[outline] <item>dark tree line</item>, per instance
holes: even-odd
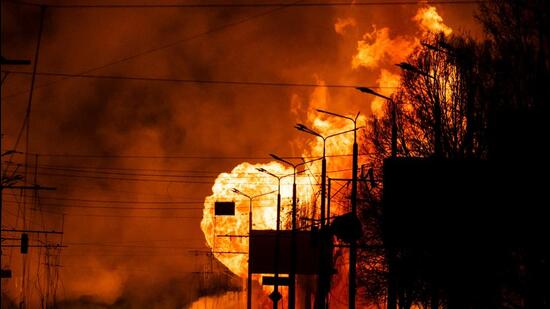
[[[397,103],[398,157],[431,157],[456,160],[470,160],[477,159],[502,162],[514,166],[535,162],[547,170],[546,148],[548,139],[545,125],[549,116],[550,92],[550,2],[542,0],[491,0],[480,4],[477,17],[485,32],[485,38],[480,41],[461,34],[446,38],[443,34],[434,34],[425,38],[422,45],[406,61],[412,66],[403,71],[401,86],[391,98]],[[499,273],[493,284],[491,295],[485,295],[487,299],[461,303],[460,308],[541,308],[550,306],[550,286],[547,278],[549,266],[548,244],[532,248],[513,248],[499,253],[492,270]],[[387,282],[387,261],[380,221],[384,219],[380,183],[366,181],[362,189],[363,206],[361,212],[365,236],[362,241],[367,250],[362,250],[359,280],[362,294],[374,304],[384,303],[386,294]],[[371,120],[369,140],[365,147],[370,154],[375,180],[382,179],[381,168],[384,158],[390,157],[392,124],[390,105],[388,105],[384,117]],[[416,304],[425,308],[450,308],[454,306],[442,293],[435,304],[429,280],[419,275],[410,277],[408,295],[400,295],[399,306],[404,309]]]

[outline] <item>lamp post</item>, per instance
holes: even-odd
[[[281,179],[285,176],[279,176],[272,173],[263,168],[257,168],[257,170],[273,177],[278,180],[277,198],[276,221],[275,247],[274,266],[275,273],[274,274],[274,291],[271,298],[273,302],[273,308],[277,309],[278,305],[278,301],[279,301],[281,297],[278,290],[278,286],[279,274],[278,269],[279,249],[280,223],[281,201],[281,195],[280,191],[281,187]]]
[[[320,160],[321,158],[316,159],[295,164],[280,157],[274,154],[269,155],[276,160],[288,165],[290,165],[293,169],[293,184],[292,207],[292,222],[291,245],[291,261],[289,277],[289,292],[288,309],[295,309],[295,286],[296,264],[296,246],[297,216],[297,193],[296,180],[297,168],[300,166]]]
[[[332,137],[336,136],[355,131],[360,128],[356,128],[324,136],[302,124],[298,124],[294,127],[298,130],[315,136],[321,138],[323,141],[322,169],[321,174],[321,218],[321,228],[325,227],[325,219],[326,185],[326,140]]]
[[[397,107],[395,102],[389,97],[383,95],[367,87],[357,87],[356,89],[364,93],[370,94],[384,99],[390,102],[391,106],[391,120],[392,124],[391,145],[391,157],[394,158],[397,156]]]
[[[248,195],[237,189],[233,188],[231,191],[235,193],[243,196],[249,199],[249,222],[248,226],[249,232],[248,257],[247,291],[247,309],[251,309],[252,297],[252,276],[250,264],[251,263],[250,256],[250,244],[251,240],[252,222],[252,200],[258,197],[264,196],[272,193],[276,191],[273,191],[253,196]]]
[[[355,132],[358,128],[353,129],[324,136],[302,124],[297,124],[295,128],[303,132],[313,135],[322,139],[323,141],[323,148],[321,178],[321,217],[320,219],[321,223],[320,233],[322,236],[325,231],[325,226],[326,190],[326,140],[332,137],[347,133],[354,131]],[[320,242],[321,262],[320,263],[319,278],[317,296],[318,308],[325,308],[325,296],[327,292],[324,287],[328,279],[326,276],[327,269],[325,269],[328,265],[323,264],[325,252],[324,251],[324,243],[323,245],[324,238],[322,238]]]
[[[358,158],[357,129],[357,120],[360,113],[358,112],[354,118],[323,110],[317,108],[317,111],[323,113],[352,121],[354,126],[354,139],[353,148],[352,173],[351,212],[352,210],[353,215],[357,217],[357,180]],[[357,244],[355,240],[350,243],[349,264],[349,279],[348,308],[353,309],[355,308],[356,284],[356,272],[357,250]],[[330,189],[329,191],[329,202],[330,200]]]

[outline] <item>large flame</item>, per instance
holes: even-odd
[[[278,176],[290,175],[294,172],[291,168],[274,161],[264,164],[240,163],[229,173],[223,173],[218,176],[212,188],[212,194],[205,199],[201,226],[208,244],[212,249],[214,256],[236,274],[245,277],[247,272],[248,228],[249,199],[233,192],[234,188],[252,197],[277,190],[277,179],[256,170],[261,167]],[[357,51],[352,61],[352,68],[357,69],[361,67],[372,69],[380,68],[384,65],[405,61],[407,56],[420,44],[420,38],[403,36],[391,37],[389,28],[378,29],[373,25],[373,31],[366,34],[357,44]],[[347,120],[316,113],[312,107],[326,109],[330,100],[327,88],[318,87],[312,93],[308,104],[303,104],[297,94],[291,98],[291,112],[297,116],[301,110],[307,109],[306,124],[324,136],[352,129],[354,124]],[[353,140],[353,132],[329,138],[326,143],[326,151],[329,170],[339,172],[342,177],[351,177],[351,152]],[[316,162],[307,166],[307,171],[298,177],[298,197],[300,209],[305,209],[309,217],[317,217],[315,206],[319,204],[315,194],[319,189],[320,163]],[[253,220],[253,229],[275,229],[276,219],[276,193],[255,198],[252,204]],[[413,19],[422,31],[442,31],[447,34],[451,32],[433,7],[426,7],[418,10]],[[292,195],[292,176],[288,176],[282,179],[281,186],[282,209],[281,214],[281,227],[286,230],[290,225],[290,211]],[[378,82],[381,87],[380,93],[390,96],[399,81],[399,75],[387,69],[380,69]],[[304,148],[302,156],[309,159],[321,157],[323,151],[323,141],[319,138],[312,137],[310,141]],[[237,209],[235,216],[214,216],[214,201],[235,201]],[[343,33],[347,27],[355,26],[355,21],[351,19],[338,19],[335,25],[335,32]],[[383,111],[382,107],[385,102],[374,100],[372,107],[373,114],[380,115]],[[345,206],[335,205],[332,214],[341,214],[349,210]],[[361,125],[365,123],[366,118],[362,115],[357,122]]]
[[[405,57],[410,54],[417,45],[417,39],[400,36],[394,38],[390,37],[390,29],[386,27],[379,29],[378,30],[374,24],[372,32],[366,33],[363,38],[357,44],[357,54],[353,57],[352,64],[353,68],[365,67],[371,69],[378,68],[384,61],[394,62]]]
[[[443,32],[447,36],[451,34],[452,30],[450,27],[443,23],[443,19],[438,13],[435,7],[431,6],[420,8],[417,13],[412,19],[417,22],[422,30],[428,32],[436,33]]]
[[[247,263],[248,237],[248,225],[249,199],[232,191],[234,188],[252,197],[270,192],[274,192],[254,199],[252,204],[253,222],[253,229],[275,229],[276,223],[276,193],[278,181],[275,177],[259,172],[257,168],[263,168],[278,176],[287,176],[281,179],[281,228],[286,229],[290,228],[290,218],[292,194],[293,169],[278,162],[275,161],[263,164],[253,164],[245,162],[238,165],[229,173],[223,173],[218,176],[212,189],[212,194],[205,199],[203,215],[201,226],[208,244],[213,250],[213,255],[237,275],[245,276],[247,272]],[[327,161],[332,173],[350,173],[353,136],[352,131],[344,134],[327,139],[326,146]],[[297,195],[300,211],[314,217],[315,211],[312,205],[316,205],[314,198],[321,170],[320,163],[316,161],[305,165],[305,171],[297,176]],[[353,129],[353,124],[348,120],[331,117],[324,117],[310,109],[307,114],[307,123],[314,130],[323,135],[328,135]],[[322,139],[313,137],[302,154],[306,161],[321,157],[323,152],[323,144]],[[214,216],[214,201],[235,201],[237,210],[235,216]],[[318,87],[312,94],[310,98],[310,104],[323,108],[327,105],[328,96],[326,88]],[[334,213],[339,214],[344,211],[335,206]],[[364,123],[362,116],[358,121]]]
[[[363,39],[357,43],[357,50],[352,59],[352,68],[357,69],[363,67],[369,69],[381,69],[377,81],[379,87],[378,92],[386,96],[391,96],[400,80],[400,75],[393,71],[383,68],[385,64],[392,65],[406,60],[407,56],[411,54],[420,44],[420,38],[429,33],[443,33],[447,36],[452,33],[452,29],[443,22],[443,18],[439,15],[436,8],[432,6],[427,6],[418,9],[415,15],[412,19],[421,31],[419,37],[403,36],[391,37],[389,28],[385,27],[378,30],[373,24],[373,31],[364,34]],[[382,116],[386,102],[381,98],[375,97],[371,104],[371,112],[378,117]],[[339,23],[334,26],[336,28]]]

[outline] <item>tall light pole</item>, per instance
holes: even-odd
[[[354,118],[323,110],[317,108],[317,111],[323,113],[352,121],[354,126],[354,139],[353,148],[352,171],[352,181],[351,204],[352,212],[355,217],[357,217],[357,180],[358,158],[357,129],[357,120],[360,113],[358,112]],[[357,244],[355,240],[350,242],[349,265],[349,279],[348,308],[353,309],[355,308],[356,284],[356,272],[357,250]],[[329,191],[329,201],[330,199],[330,189]]]
[[[358,87],[356,89],[364,93],[370,94],[384,99],[388,101],[391,105],[391,120],[392,124],[391,145],[391,157],[396,159],[397,155],[397,116],[396,105],[394,101],[390,98],[386,96],[382,95],[371,89],[366,87]],[[388,248],[387,259],[388,257],[388,274],[387,307],[389,309],[395,309],[397,304],[396,302],[397,284],[393,272],[393,268],[394,264],[393,259],[395,255],[393,248]]]
[[[280,157],[274,154],[269,155],[276,160],[288,165],[290,165],[293,169],[293,184],[292,207],[292,221],[291,244],[291,261],[289,277],[289,292],[288,309],[295,309],[295,293],[296,257],[296,242],[297,220],[297,193],[296,180],[297,168],[300,166],[320,160],[321,158],[316,159],[308,161],[305,161],[295,164]]]
[[[320,234],[324,236],[325,230],[325,226],[326,190],[326,140],[332,137],[358,130],[356,128],[324,136],[302,124],[297,124],[295,128],[303,132],[313,135],[322,139],[323,141],[323,147],[321,181],[321,217],[320,219],[321,223]],[[325,291],[325,286],[328,285],[326,275],[328,265],[324,265],[325,258],[324,245],[324,237],[321,237],[319,249],[321,254],[321,258],[319,274],[319,278],[317,294],[317,308],[325,308],[325,296],[328,291]]]
[[[389,97],[383,95],[367,87],[357,87],[356,89],[364,93],[370,94],[384,99],[390,102],[391,108],[391,120],[392,124],[391,145],[391,157],[394,158],[397,156],[397,107],[395,102]]]
[[[279,176],[274,174],[263,168],[257,168],[257,170],[273,177],[278,180],[277,199],[276,222],[275,246],[274,267],[275,272],[274,275],[274,291],[271,296],[273,303],[273,308],[277,309],[278,305],[278,301],[279,301],[281,297],[278,289],[279,273],[278,268],[279,250],[280,242],[279,244],[280,232],[280,223],[281,201],[281,179],[285,176]]]
[[[248,226],[249,232],[248,257],[247,291],[247,309],[252,309],[252,276],[250,264],[251,264],[250,255],[250,244],[251,240],[252,222],[252,203],[253,199],[270,194],[276,192],[274,191],[268,192],[253,196],[248,195],[237,189],[233,187],[232,192],[243,196],[249,199],[249,222]]]
[[[300,131],[313,135],[322,139],[323,143],[322,165],[321,180],[321,228],[325,227],[326,221],[325,217],[326,187],[326,140],[335,136],[341,135],[347,133],[355,131],[360,128],[358,128],[344,131],[324,136],[302,124],[298,124],[294,127]]]

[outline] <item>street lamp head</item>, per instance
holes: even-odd
[[[242,192],[235,188],[232,188],[231,191],[237,194],[241,194]]]
[[[278,156],[274,154],[269,154],[272,158],[278,161],[286,162],[285,161],[285,160]]]
[[[309,128],[303,124],[296,124],[295,128],[303,132],[313,135],[323,138],[323,136],[317,132]]]
[[[259,172],[265,173],[269,172],[263,168],[256,168]]]
[[[342,118],[346,118],[349,119],[349,117],[328,111],[320,109],[316,109],[316,111],[322,113],[338,117]]]
[[[377,95],[377,93],[373,90],[367,87],[357,87],[355,88],[361,92],[370,94],[375,95]]]
[[[424,76],[428,77],[429,78],[436,79],[433,76],[421,70],[415,66],[409,63],[405,62],[401,62],[401,63],[395,65],[397,66],[406,71],[407,71]]]
[[[283,163],[291,166],[295,168],[296,165],[274,154],[270,154],[270,156],[274,159]]]
[[[316,109],[317,112],[323,113],[337,117],[347,119],[355,122],[359,114],[358,112],[356,117],[354,118],[356,119],[343,115],[328,111],[319,109]]]
[[[370,94],[384,99],[390,101],[392,101],[392,99],[377,92],[367,87],[357,87],[356,89],[364,93]]]
[[[307,127],[305,125],[301,124],[296,124],[295,127],[298,130],[303,131],[307,130]]]

